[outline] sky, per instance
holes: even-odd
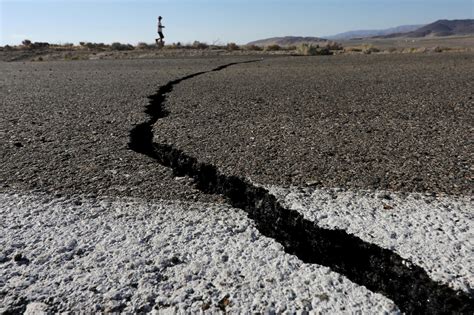
[[[156,31],[157,16],[162,15],[166,43],[178,42],[190,43],[196,40],[203,42],[221,44],[232,42],[243,44],[253,40],[279,36],[324,36],[352,30],[365,29],[380,29],[409,24],[426,24],[441,19],[472,19],[474,15],[474,0],[153,0],[19,0],[0,0],[0,45],[8,45],[20,44],[22,40],[56,43],[100,42],[107,43],[118,42],[135,44],[139,42],[152,43],[157,36]]]

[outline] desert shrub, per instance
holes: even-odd
[[[111,49],[114,50],[121,51],[132,50],[135,48],[132,45],[128,44],[124,44],[117,42],[115,42],[111,44]]]
[[[167,45],[163,48],[168,49],[178,49],[183,48],[182,44],[179,42],[175,43],[173,43],[169,45]]]
[[[34,48],[47,48],[51,45],[47,42],[35,42],[29,45],[31,46],[29,47]]]
[[[87,42],[82,45],[86,47],[90,50],[102,50],[108,48],[108,46],[103,43],[93,43]]]
[[[377,53],[381,50],[371,45],[368,45],[364,47],[362,51],[365,54]]]
[[[416,47],[407,48],[410,50],[407,52],[412,53],[425,53],[429,51],[428,48],[424,47],[420,47],[414,48]],[[406,52],[405,49],[404,52]]]
[[[48,48],[50,45],[49,43],[45,42],[35,42],[33,43],[29,40],[24,40],[23,42],[22,40],[22,45],[27,48],[30,49]]]
[[[185,49],[191,49],[195,48],[191,45],[193,44],[187,43],[183,44],[180,46],[180,48]]]
[[[443,47],[437,46],[433,48],[432,51],[438,53],[440,53],[444,51],[448,51],[452,49],[451,48],[445,47]]]
[[[389,53],[393,53],[397,52],[397,48],[393,47],[388,47],[390,48],[385,49],[385,52]]]
[[[329,43],[326,43],[325,48],[326,46],[329,50],[333,50],[337,51],[342,50],[344,49],[342,45],[339,43],[331,41],[327,42]]]
[[[240,50],[240,48],[236,43],[230,42],[232,43],[228,43],[226,46],[226,49],[230,51],[233,51]]]
[[[268,51],[277,51],[281,50],[281,46],[277,44],[273,44],[271,45],[265,46],[265,49],[263,50]]]
[[[208,47],[212,50],[226,50],[228,49],[226,44],[225,46],[219,45],[211,45]],[[238,49],[240,49],[239,47]]]
[[[243,47],[245,48],[243,49],[250,51],[261,51],[262,49],[262,47],[255,45],[247,45]]]
[[[408,47],[410,48],[405,48],[400,52],[405,53],[425,53],[431,51],[428,48],[424,47]]]
[[[209,48],[209,45],[208,44],[197,41],[194,41],[192,45],[192,48],[199,49],[205,49]]]
[[[148,44],[144,42],[139,42],[136,47],[137,48],[142,50],[146,50],[151,48],[151,45]]]
[[[428,49],[425,47],[420,47],[416,48],[414,52],[417,53],[424,53],[428,52]]]
[[[298,54],[307,56],[324,55],[332,55],[333,53],[326,47],[319,47],[318,45],[306,44],[308,43],[303,43],[298,46],[296,50]]]
[[[329,49],[326,47],[321,47],[317,49],[317,51],[316,55],[331,55],[333,54],[330,49]]]
[[[313,55],[317,55],[317,49],[320,47],[316,46],[312,45],[312,44],[303,43],[299,45],[296,50],[298,54],[308,56]]]
[[[345,48],[344,51],[347,52],[362,52],[362,48],[358,47],[347,47],[349,48]]]

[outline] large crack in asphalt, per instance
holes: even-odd
[[[321,228],[315,223],[306,219],[297,211],[285,208],[266,189],[259,187],[240,177],[224,175],[213,165],[200,162],[195,158],[170,145],[153,143],[153,126],[159,119],[167,116],[168,112],[165,107],[166,96],[180,82],[205,74],[222,70],[234,65],[260,61],[252,60],[226,64],[208,71],[197,72],[169,82],[148,98],[151,100],[144,111],[149,115],[149,119],[133,128],[130,134],[129,148],[154,159],[162,165],[171,168],[176,176],[187,176],[193,179],[197,188],[207,194],[218,194],[224,196],[231,206],[244,210],[253,221],[262,235],[269,237],[282,244],[286,252],[296,256],[305,263],[324,265],[374,292],[380,293],[395,302],[402,312],[411,314],[474,313],[474,305],[472,295],[465,292],[452,289],[447,285],[433,281],[423,269],[389,250],[367,242],[342,230],[334,230]]]

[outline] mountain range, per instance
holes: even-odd
[[[384,36],[397,33],[401,33],[410,32],[418,29],[425,25],[403,25],[399,26],[385,29],[369,30],[359,30],[349,31],[329,36],[325,36],[325,38],[333,40],[346,40],[356,38],[364,38],[378,36]]]
[[[302,43],[315,44],[320,44],[332,40],[347,40],[355,38],[394,38],[398,37],[405,38],[439,37],[448,36],[474,35],[474,19],[465,19],[463,20],[439,20],[430,24],[424,25],[404,25],[386,29],[376,30],[362,30],[350,31],[330,36],[326,36],[325,38],[315,37],[288,36],[282,37],[274,37],[250,42],[248,45],[266,46],[276,44],[282,46],[298,45]]]
[[[424,26],[412,31],[408,32],[401,32],[389,34],[379,37],[383,38],[404,37],[414,38],[427,37],[438,37],[458,35],[474,35],[474,19],[466,19],[464,20],[439,20],[433,23]]]

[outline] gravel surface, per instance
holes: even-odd
[[[196,312],[207,309],[213,312],[221,311],[278,312],[314,311],[318,313],[398,313],[397,309],[390,300],[350,281],[325,267],[303,263],[295,257],[284,252],[281,245],[271,239],[261,236],[244,212],[223,205],[177,202],[147,202],[136,199],[94,199],[79,197],[73,199],[59,198],[36,194],[24,195],[0,193],[0,313],[10,311],[16,313],[27,309],[33,313],[41,310],[57,312],[66,311],[106,311],[139,312],[157,310]]]
[[[195,189],[185,180],[175,179],[170,170],[141,155],[128,149],[129,133],[133,126],[145,120],[144,106],[148,104],[147,96],[155,93],[158,88],[171,80],[196,72],[206,70],[239,58],[213,59],[189,59],[148,60],[23,63],[0,63],[0,103],[2,114],[0,118],[0,190],[8,191],[12,190],[23,191],[37,190],[52,193],[73,195],[78,193],[96,195],[140,197],[151,199],[161,198],[187,200],[216,201],[215,197],[205,196]]]
[[[472,292],[474,287],[473,226],[473,197],[444,198],[428,196],[416,193],[404,195],[381,191],[347,191],[339,189],[285,188],[272,186],[268,188],[284,205],[301,213],[308,219],[324,228],[342,229],[366,241],[394,251],[404,258],[425,269],[433,280],[449,284],[452,288]]]
[[[291,57],[268,59],[259,63],[241,65],[181,82],[168,97],[166,107],[171,114],[154,125],[155,142],[171,144],[202,161],[215,165],[225,173],[245,176],[258,183],[282,186],[293,186],[343,187],[361,189],[378,189],[400,191],[423,191],[471,195],[473,191],[473,174],[474,68],[474,54],[445,54],[441,55],[399,55],[308,57]]]

